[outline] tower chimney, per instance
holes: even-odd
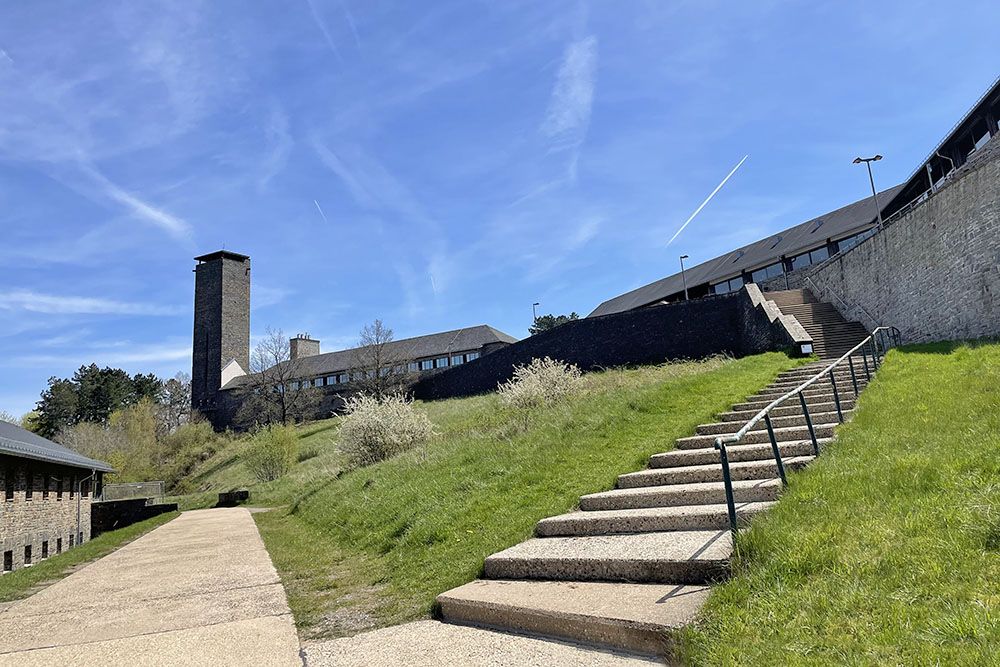
[[[310,337],[308,333],[301,333],[290,339],[290,359],[293,361],[304,357],[320,355],[320,341]]]
[[[218,396],[222,381],[222,369],[234,359],[244,371],[249,370],[250,268],[250,256],[223,250],[196,257],[193,342],[192,357],[192,407],[207,416],[216,428],[220,428],[218,411]]]

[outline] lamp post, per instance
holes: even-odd
[[[540,302],[535,302],[532,304],[533,316],[533,322],[537,321],[537,311],[536,309],[539,304],[540,306]]]
[[[96,471],[92,470],[91,475],[78,481],[76,490],[77,498],[77,544],[78,547],[82,542],[81,519],[82,487],[84,482],[92,480],[96,477]],[[91,500],[94,493],[91,493]]]
[[[880,206],[878,201],[877,192],[874,183],[871,165],[872,162],[881,160],[883,156],[877,153],[874,157],[866,158],[857,157],[852,161],[855,164],[865,163],[868,171],[873,198],[876,208],[878,224],[878,228],[881,229],[883,225]]]
[[[684,295],[685,301],[689,300],[688,289],[687,290],[684,260],[689,258],[689,256],[685,254],[680,256],[680,264],[681,268],[682,280],[684,287]]]

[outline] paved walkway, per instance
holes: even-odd
[[[248,510],[240,508],[191,511],[0,613],[0,666],[69,665],[212,665],[301,665],[298,640],[284,591]]]
[[[309,646],[304,651],[306,667],[394,667],[402,664],[411,667],[464,666],[515,667],[548,667],[556,664],[562,667],[649,667],[662,661],[584,647],[575,644],[441,623],[436,621],[420,621],[360,634],[354,637],[333,640]]]

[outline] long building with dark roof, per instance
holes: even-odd
[[[89,458],[11,423],[0,421],[0,473],[2,477],[3,499],[0,505],[0,554],[2,558],[2,572],[6,573],[39,562],[90,539],[91,533],[90,509],[93,496],[100,491],[104,473],[114,471],[107,463]]]
[[[812,219],[687,269],[603,302],[589,316],[605,315],[664,302],[684,299],[686,283],[689,298],[726,293],[742,288],[744,284],[764,282],[822,261],[839,251],[853,246],[874,232],[876,219],[875,205],[871,196]],[[889,203],[903,187],[897,186],[880,193],[878,201]]]
[[[1000,129],[1000,76],[914,170],[905,182],[878,194],[878,213],[872,197],[868,197],[677,273],[607,300],[596,307],[589,316],[605,315],[685,298],[685,283],[689,299],[730,292],[750,282],[782,287],[782,278],[823,261],[836,254],[848,250],[875,233],[880,216],[885,223],[906,214],[972,165],[984,159]]]

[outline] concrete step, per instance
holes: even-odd
[[[696,435],[675,440],[675,446],[677,450],[710,448],[714,446],[716,435]],[[773,429],[777,442],[794,441],[810,438],[810,434],[806,426],[791,426]],[[758,422],[751,431],[747,432],[741,440],[741,444],[769,443],[770,439],[763,422]],[[832,422],[821,423],[815,420],[813,422],[814,431],[817,438],[826,438],[833,437],[834,428],[839,424],[836,419]]]
[[[796,378],[779,379],[766,386],[765,389],[781,389],[787,391],[808,381],[814,378],[815,374]],[[842,371],[835,372],[834,378],[839,389],[852,381],[850,372],[846,368]],[[832,385],[829,374],[824,374],[810,386],[832,387]],[[864,379],[862,371],[862,378],[858,378],[860,382]],[[857,368],[855,371],[855,377],[857,377]]]
[[[708,504],[720,504],[726,502],[723,482],[707,482],[649,487],[638,487],[614,490],[585,495],[580,498],[580,509],[587,511],[595,511]],[[775,501],[783,488],[779,478],[766,479],[739,481],[733,482],[734,501],[741,503]]]
[[[649,469],[621,475],[617,478],[618,488],[629,488],[722,481],[722,466],[718,463],[678,467]],[[730,467],[731,480],[767,479],[779,476],[774,460],[761,460],[732,463]],[[783,461],[786,470],[801,469],[812,460],[812,456],[789,457]]]
[[[537,537],[600,535],[693,530],[721,530],[729,527],[728,510],[725,504],[679,506],[597,511],[577,511],[544,519],[536,525],[535,532]],[[769,508],[774,502],[744,503],[737,508],[738,518],[747,523],[753,515]]]
[[[649,462],[649,468],[675,468],[700,465],[720,464],[719,452],[713,448],[678,450],[653,455]],[[744,444],[728,445],[727,452],[731,463],[746,461],[766,461],[774,459],[770,442],[758,444]],[[778,442],[783,460],[790,457],[812,455],[814,452],[811,439],[788,442]],[[833,438],[816,438],[821,447]]]
[[[781,308],[783,306],[791,306],[810,303],[822,303],[807,290],[800,289],[794,290],[784,290],[768,292],[764,293],[764,298],[773,302]]]
[[[744,422],[726,421],[700,425],[696,429],[697,435],[721,435],[735,433],[754,415],[752,414]],[[771,418],[773,428],[781,428],[806,425],[805,417],[800,411],[799,414]],[[815,423],[835,423],[840,420],[834,408],[833,412],[809,412]],[[850,410],[846,410],[842,408],[845,422],[853,412]],[[762,420],[753,428],[763,427],[766,431],[766,426]]]
[[[738,422],[734,431],[739,429],[742,425],[755,416],[763,406],[764,407],[769,403],[761,401],[760,408],[752,409],[732,410],[718,414],[719,419],[726,422]],[[790,401],[773,409],[771,413],[772,418],[803,414],[800,406],[797,401]],[[814,413],[826,413],[835,412],[835,404],[832,400],[818,403],[809,402],[810,416]],[[852,389],[848,398],[841,397],[841,408],[846,412],[851,411],[855,404],[855,400]]]
[[[528,581],[478,580],[439,595],[437,600],[442,618],[447,622],[552,638],[669,658],[675,651],[672,633],[692,622],[708,597],[709,587],[666,584],[646,584],[562,581]]]
[[[756,411],[766,407],[774,401],[781,397],[783,393],[775,396],[768,396],[762,397],[758,396],[748,397],[747,401],[733,405],[733,411],[752,410]],[[834,403],[834,395],[831,390],[830,392],[808,395],[806,395],[806,400],[811,414],[814,409],[814,405],[829,403]],[[777,407],[787,407],[791,405],[800,406],[797,395],[793,395]],[[853,388],[848,392],[846,391],[841,394],[842,408],[846,396],[853,398]]]
[[[786,394],[795,389],[795,386],[772,388],[767,387],[748,398],[748,400],[763,399],[773,400]],[[815,383],[805,388],[803,392],[807,399],[829,393],[832,397],[833,391],[831,385],[827,382]],[[843,388],[838,384],[838,393]]]
[[[638,583],[700,584],[720,580],[728,573],[728,561],[732,550],[731,533],[727,530],[711,531],[682,531],[598,536],[533,538],[486,558],[484,565],[484,576],[489,579],[532,579],[590,581],[616,581]]]

